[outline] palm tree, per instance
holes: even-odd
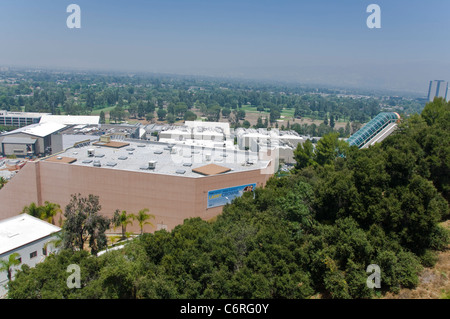
[[[8,260],[4,260],[0,259],[0,272],[7,271],[7,275],[8,281],[11,281],[12,277],[12,271],[13,267],[19,265],[21,260],[17,259],[21,256],[17,253],[13,253],[9,256]]]
[[[42,216],[43,211],[42,207],[37,205],[33,202],[28,206],[25,206],[22,212],[23,213],[25,213],[37,218],[41,218]]]
[[[0,189],[4,187],[3,186],[9,181],[4,178],[5,177],[0,177]]]
[[[42,209],[42,213],[41,218],[45,220],[50,223],[54,224],[54,216],[55,216],[62,211],[61,210],[60,205],[55,203],[51,203],[47,201],[45,201],[45,205],[40,209]]]
[[[64,238],[63,231],[59,231],[51,234],[54,238],[44,244],[44,248],[46,251],[48,247],[51,243],[55,249],[63,246],[63,240]]]
[[[148,214],[149,210],[148,208],[144,208],[139,211],[137,215],[133,215],[136,220],[138,221],[140,227],[141,233],[142,235],[143,233],[143,229],[144,225],[148,224],[152,226],[152,227],[154,226],[151,222],[147,221],[152,218],[153,218],[154,220],[155,216],[151,214]]]
[[[128,224],[132,224],[132,220],[136,217],[132,214],[128,214],[125,210],[120,213],[119,214],[119,210],[116,210],[113,219],[114,229],[116,229],[116,227],[121,226],[122,230],[122,239],[126,239],[126,228]]]

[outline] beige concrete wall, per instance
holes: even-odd
[[[0,191],[0,219],[8,218],[16,215],[22,212],[23,208],[33,202],[38,203],[38,187],[36,171],[37,163],[35,162],[28,162]]]
[[[10,184],[0,191],[0,201],[2,205],[2,212],[0,218],[10,217],[33,201],[41,205],[46,201],[60,204],[63,210],[70,200],[70,195],[80,193],[84,196],[91,194],[98,195],[102,207],[101,214],[111,218],[116,209],[125,210],[129,213],[137,213],[140,209],[149,208],[151,214],[155,215],[155,219],[150,220],[156,227],[145,226],[144,231],[155,231],[157,224],[166,225],[169,230],[182,223],[186,218],[197,217],[208,220],[216,216],[222,212],[222,207],[207,209],[207,191],[252,183],[262,187],[271,175],[261,174],[261,170],[255,170],[197,178],[174,176],[82,166],[42,161],[38,163],[29,164],[14,177]],[[140,230],[137,221],[126,230],[136,232]],[[119,227],[115,232],[120,232]]]

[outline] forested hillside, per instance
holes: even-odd
[[[380,296],[387,291],[395,292],[404,287],[414,287],[418,282],[418,275],[422,267],[434,265],[436,252],[449,245],[449,235],[438,223],[449,218],[450,134],[450,105],[439,98],[427,105],[421,115],[414,115],[400,124],[399,129],[382,143],[368,149],[349,148],[347,144],[338,140],[338,135],[331,134],[320,140],[315,150],[308,144],[299,147],[296,153],[298,164],[294,172],[288,176],[271,178],[265,188],[256,189],[254,198],[249,192],[225,207],[224,212],[213,221],[204,221],[198,218],[187,220],[169,233],[163,230],[150,234],[144,234],[121,250],[110,252],[99,257],[90,256],[88,252],[66,250],[31,269],[24,266],[10,285],[9,298],[308,298],[319,295],[326,298],[371,298]],[[71,263],[81,266],[81,289],[69,289],[66,284],[67,268]],[[368,274],[365,269],[371,264],[378,264],[381,270],[381,288],[369,289],[366,284]]]

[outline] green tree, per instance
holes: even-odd
[[[145,116],[147,122],[152,122],[152,121],[154,118],[154,114],[152,113],[147,113]]]
[[[20,264],[20,260],[19,259],[20,255],[17,253],[13,253],[9,255],[7,260],[0,259],[0,272],[6,271],[7,273],[7,278],[9,282],[12,280],[12,275],[13,267],[14,267]]]
[[[36,203],[32,202],[29,206],[25,206],[23,210],[22,209],[22,213],[25,213],[37,218],[41,219],[43,215],[43,211],[42,207],[37,205]]]
[[[450,101],[448,102],[445,101],[444,98],[439,97],[435,97],[433,102],[427,103],[423,110],[421,114],[422,117],[426,122],[429,126],[439,123],[445,123],[447,118],[449,120],[449,114]],[[445,124],[448,125],[448,122]]]
[[[165,120],[167,113],[167,111],[165,109],[159,108],[157,112],[158,120],[162,121]]]
[[[348,148],[348,144],[345,142],[339,139],[339,133],[334,132],[325,135],[318,141],[316,149],[316,162],[320,165],[330,164],[339,156],[344,156]]]
[[[347,124],[346,124],[344,133],[345,137],[350,137],[351,133],[350,123],[348,121]]]
[[[105,233],[112,221],[99,214],[101,207],[99,203],[99,197],[91,194],[86,197],[82,197],[81,194],[76,194],[71,196],[71,200],[64,210],[65,221],[62,228],[64,236],[64,248],[84,250],[87,241],[92,254],[96,255],[98,251],[106,247],[107,243],[107,239]]]
[[[100,113],[99,119],[99,123],[101,124],[105,124],[106,123],[105,112],[102,110]]]
[[[174,115],[178,118],[183,118],[185,114],[188,110],[188,106],[184,102],[180,102],[176,104],[174,110]]]
[[[222,116],[226,118],[228,118],[231,113],[231,109],[229,108],[223,108],[221,112],[222,112]]]
[[[59,204],[53,203],[51,203],[47,201],[45,201],[45,205],[41,207],[42,212],[41,219],[43,219],[50,223],[55,224],[54,219],[54,218],[57,214],[62,212]]]
[[[171,124],[175,123],[176,119],[175,115],[174,115],[170,113],[169,113],[166,118],[167,122],[170,124]]]
[[[128,225],[133,223],[132,220],[136,218],[136,216],[132,214],[128,214],[124,209],[121,213],[120,210],[116,210],[114,214],[114,216],[112,220],[114,227],[119,227],[120,225],[122,232],[122,239],[126,239],[126,229]]]
[[[151,222],[147,221],[150,219],[154,219],[156,217],[154,215],[150,214],[148,214],[149,210],[148,208],[145,208],[141,210],[140,209],[137,215],[133,215],[133,217],[138,223],[140,227],[141,233],[142,235],[143,233],[143,229],[145,224],[151,225],[153,228],[154,226]]]
[[[246,112],[244,110],[240,109],[236,111],[236,119],[239,120],[245,120],[246,114]]]
[[[6,184],[8,182],[5,178],[1,177],[0,178],[0,189],[2,189]]]
[[[294,158],[296,162],[295,167],[297,169],[302,169],[309,166],[315,166],[318,164],[315,160],[315,158],[314,147],[312,143],[309,139],[303,143],[299,143],[294,151]]]
[[[193,112],[191,111],[187,111],[184,115],[184,120],[189,121],[195,121],[197,119],[197,115]]]
[[[334,128],[335,126],[335,119],[333,113],[330,117],[330,121],[329,124],[331,128]]]
[[[261,117],[258,117],[257,122],[255,126],[255,128],[261,128],[268,127],[263,124],[263,121]]]
[[[206,115],[208,119],[208,121],[216,122],[219,121],[220,117],[221,109],[220,105],[214,105],[210,107],[209,107],[206,112]]]

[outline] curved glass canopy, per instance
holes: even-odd
[[[391,123],[397,122],[400,118],[399,114],[394,112],[382,112],[370,121],[363,127],[350,137],[347,141],[351,146],[355,145],[360,148],[363,146],[382,130]]]

